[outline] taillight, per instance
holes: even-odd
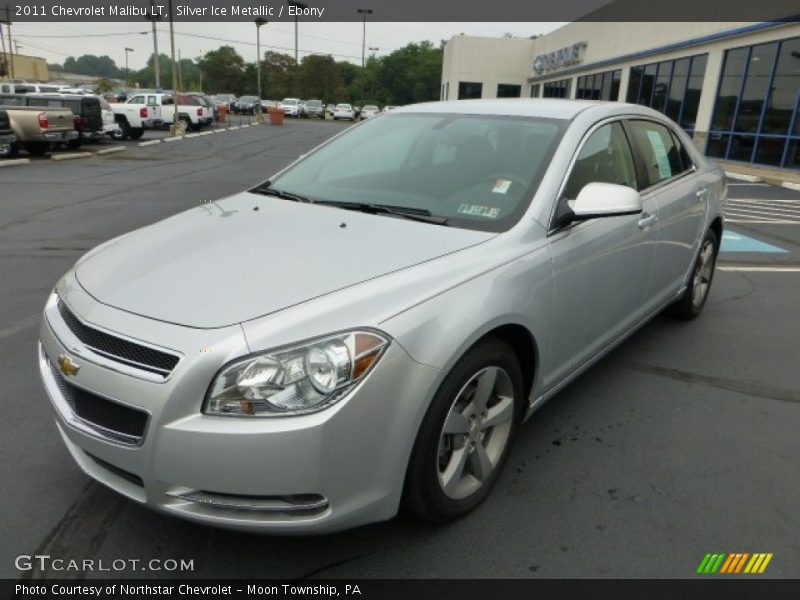
[[[203,110],[202,108],[198,108],[197,111],[197,116],[202,117],[203,115]]]
[[[47,113],[41,111],[38,115],[38,119],[39,127],[43,129],[47,129],[49,126],[49,122],[47,117]]]
[[[141,109],[140,107],[140,117],[144,119],[146,119],[148,116],[148,110],[146,107],[142,107]]]

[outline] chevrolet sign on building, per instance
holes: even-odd
[[[577,21],[535,38],[455,36],[445,43],[440,98],[447,99],[522,97],[607,100],[646,105],[667,115],[689,133],[702,151],[718,160],[746,163],[753,172],[760,168],[800,170],[800,31],[799,21],[777,19],[766,22],[597,22]]]
[[[588,44],[585,42],[579,42],[547,54],[537,55],[534,59],[534,72],[538,75],[556,70],[572,65],[580,63],[583,48]]]

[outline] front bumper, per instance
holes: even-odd
[[[166,382],[146,381],[109,367],[74,338],[57,310],[46,309],[40,333],[40,373],[55,412],[58,428],[71,455],[87,474],[127,497],[162,512],[211,525],[233,529],[282,533],[323,533],[391,518],[399,507],[406,467],[416,433],[439,371],[413,361],[399,345],[392,342],[377,367],[340,402],[319,413],[303,416],[259,419],[209,416],[200,413],[205,392],[221,361],[207,353],[190,356],[192,346],[233,347],[241,340],[221,342],[219,330],[183,330],[179,327],[151,321],[95,304],[84,293],[76,292],[66,296],[76,315],[91,314],[92,324],[112,330],[161,332],[183,356]],[[72,409],[57,378],[147,413],[146,435],[138,444],[115,440],[81,422]],[[75,377],[63,377],[53,365],[60,354],[70,355],[82,364]],[[230,341],[242,332],[237,326],[224,334]],[[181,336],[187,340],[182,346],[173,342]]]

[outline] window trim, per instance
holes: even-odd
[[[674,143],[679,142],[689,158],[691,163],[691,167],[682,171],[679,173],[661,181],[638,190],[642,197],[667,186],[676,181],[696,172],[698,168],[696,162],[685,148],[677,134],[669,124],[648,116],[627,117],[626,121],[623,125],[628,133],[630,139],[634,139],[630,127],[630,121],[644,121],[651,122],[666,128]],[[646,177],[646,173],[645,160],[638,145],[634,142],[631,147],[634,153],[634,159],[637,164],[641,163],[641,167],[645,181],[649,183],[649,178]],[[637,166],[637,174],[639,171],[639,166]]]
[[[615,122],[620,122],[629,145],[635,169],[637,181],[637,189],[639,186],[639,170],[636,153],[634,146],[631,142],[629,133],[625,126],[625,120],[630,117],[627,115],[616,115],[614,116],[605,118],[597,122],[588,129],[582,138],[573,154],[568,167],[559,185],[557,193],[551,207],[546,236],[549,237],[583,223],[589,223],[594,220],[581,221],[577,221],[565,226],[556,226],[555,221],[557,210],[562,198],[567,182],[573,171],[578,158],[589,138],[598,130],[603,126],[612,124]],[[641,194],[641,190],[636,190]]]

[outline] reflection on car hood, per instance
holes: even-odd
[[[245,321],[490,240],[496,234],[433,225],[244,193],[215,202],[205,204],[117,239],[78,263],[75,274],[80,283],[98,301],[123,310],[172,323],[201,328],[221,327]]]

